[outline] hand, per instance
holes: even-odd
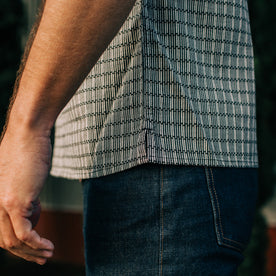
[[[39,236],[37,232],[33,230],[31,221],[28,219],[32,214],[34,203],[38,201],[39,195],[49,172],[51,156],[51,146],[49,137],[45,136],[38,136],[30,132],[10,131],[8,128],[0,146],[0,247],[1,247],[26,260],[35,262],[39,264],[44,264],[52,256],[54,247],[52,242]]]

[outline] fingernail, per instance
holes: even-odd
[[[47,258],[49,258],[53,256],[53,252],[51,251],[45,251],[43,255]]]
[[[46,249],[51,251],[54,250],[54,245],[51,241],[47,240],[44,240],[44,244],[45,248]]]

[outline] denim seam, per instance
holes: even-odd
[[[213,175],[212,168],[209,168],[210,172],[209,174],[207,166],[205,169],[208,187],[209,193],[210,193],[211,201],[213,207],[214,217],[215,226],[217,235],[216,234],[217,238],[219,244],[222,245],[233,248],[239,251],[242,251],[243,245],[243,244],[234,240],[224,237],[223,229],[221,219],[221,213],[217,194],[216,189],[214,183],[214,179]],[[237,245],[232,245],[228,243],[227,242],[227,241],[235,244]],[[210,175],[211,173],[211,179],[210,180]]]
[[[209,193],[211,200],[213,212],[214,217],[214,221],[215,225],[216,233],[220,231],[218,229],[217,218],[216,220],[217,216],[217,212],[215,206],[215,204],[212,191],[211,192],[210,178],[207,166],[205,169],[206,177]],[[220,245],[221,241],[220,236],[216,235],[219,243]]]
[[[223,229],[221,219],[221,215],[219,203],[216,190],[215,188],[214,181],[213,172],[211,168],[210,167],[210,171],[212,179],[213,186],[216,199],[217,203],[219,216],[219,220],[221,231],[222,237],[224,240],[228,240],[229,241],[237,244],[237,245],[242,247],[243,245],[243,244],[239,242],[232,239],[231,239],[224,237]]]
[[[160,190],[160,222],[161,226],[160,233],[160,262],[159,275],[162,276],[163,272],[163,250],[164,232],[164,212],[163,208],[164,204],[163,199],[163,185],[164,187],[163,178],[164,178],[163,173],[163,167],[161,167],[160,176],[161,183]]]

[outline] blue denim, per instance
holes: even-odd
[[[99,178],[83,180],[84,204],[84,229],[86,272],[88,276],[109,275],[115,276],[120,275],[127,276],[138,275],[153,276],[162,275],[166,276],[213,275],[223,276],[232,275],[237,275],[237,269],[243,258],[242,252],[246,247],[250,237],[253,221],[257,196],[257,170],[248,168],[210,168],[186,166],[168,166],[149,164],[139,166],[123,172]]]

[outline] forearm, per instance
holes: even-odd
[[[114,37],[132,8],[135,0],[58,0],[47,0],[44,9],[40,24],[27,59],[20,81],[17,93],[10,115],[8,126],[29,128],[44,132],[49,132],[53,125],[59,113],[70,99],[108,45]]]

